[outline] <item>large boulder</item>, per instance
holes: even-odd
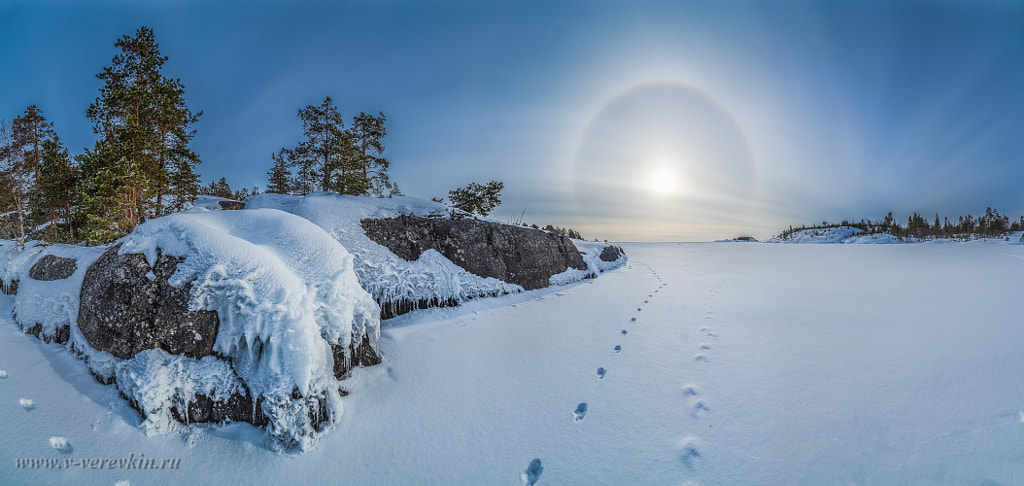
[[[146,429],[162,431],[176,423],[242,421],[265,427],[275,448],[304,451],[341,415],[339,379],[356,366],[368,366],[381,362],[376,350],[380,311],[370,295],[360,287],[352,266],[352,256],[317,225],[284,212],[269,211],[199,211],[175,214],[146,222],[83,270],[77,326],[93,352],[110,356],[117,388],[142,415]]]
[[[159,348],[171,354],[182,354],[192,359],[212,355],[220,319],[215,311],[191,311],[188,307],[192,286],[191,282],[176,288],[167,282],[183,258],[160,254],[154,267],[150,267],[143,254],[119,254],[120,244],[107,250],[86,272],[82,287],[78,324],[84,336],[95,349],[107,352],[121,359],[130,359],[143,350]],[[355,366],[369,366],[379,364],[381,359],[369,342],[368,336],[364,336],[358,345],[352,344],[347,348],[339,344],[331,344],[335,375],[340,378]]]
[[[548,287],[551,277],[569,269],[586,270],[586,265],[573,243],[564,235],[470,218],[432,218],[409,215],[402,215],[393,218],[363,219],[361,224],[368,238],[385,247],[401,258],[411,261],[418,259],[424,251],[434,249],[455,264],[471,273],[483,277],[490,277],[520,286],[526,290]]]
[[[167,282],[183,258],[160,254],[154,267],[150,267],[142,254],[118,254],[121,246],[117,245],[107,250],[87,271],[82,286],[78,324],[84,336],[95,349],[107,352],[121,359],[128,359],[147,349],[161,348],[172,354],[183,354],[194,359],[211,355],[217,335],[219,320],[215,311],[189,311],[188,306],[191,290],[191,282],[176,288]]]
[[[614,245],[609,245],[604,248],[599,256],[600,260],[606,262],[614,262],[619,260],[625,253],[622,248]]]
[[[77,264],[75,259],[61,257],[54,255],[47,254],[39,258],[34,265],[30,268],[29,277],[35,280],[44,281],[50,281],[63,280],[71,277],[77,269]]]
[[[245,203],[240,201],[230,200],[225,199],[217,201],[217,202],[221,210],[240,210],[245,209]]]

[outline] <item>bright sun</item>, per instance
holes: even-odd
[[[662,168],[652,173],[649,182],[650,188],[655,192],[661,194],[670,194],[676,189],[676,176],[671,170]]]

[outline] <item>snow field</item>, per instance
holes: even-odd
[[[24,335],[10,322],[0,323],[0,367],[10,374],[0,382],[0,407],[10,439],[0,446],[0,476],[20,484],[63,482],[178,482],[412,484],[1012,484],[1024,474],[1024,389],[1017,366],[1024,358],[1024,330],[1014,309],[1020,294],[1024,247],[1015,245],[825,245],[625,244],[631,262],[619,270],[578,285],[469,302],[463,307],[419,311],[385,322],[380,336],[385,363],[357,370],[341,385],[352,393],[341,399],[346,411],[333,431],[302,456],[268,452],[258,430],[248,425],[194,426],[175,434],[146,437],[135,415],[111,388],[97,384],[64,349]],[[75,447],[71,456],[181,457],[180,471],[58,471],[14,469],[12,457],[64,457],[47,443],[50,437],[63,437]],[[31,397],[38,407],[28,412],[19,406],[18,397]]]

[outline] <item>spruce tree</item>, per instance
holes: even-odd
[[[271,156],[274,161],[274,164],[268,174],[268,184],[266,190],[267,193],[288,194],[292,192],[291,173],[288,166],[291,164],[290,157],[290,151],[286,149],[282,149]]]

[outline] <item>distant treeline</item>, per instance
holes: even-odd
[[[885,218],[873,222],[863,219],[858,222],[844,220],[840,223],[832,223],[824,222],[820,225],[815,225],[795,227],[791,226],[775,237],[785,241],[800,231],[846,227],[858,228],[868,234],[890,234],[900,239],[929,239],[942,238],[965,239],[1002,237],[1011,232],[1024,231],[1024,214],[1014,221],[1005,215],[1001,215],[998,210],[988,207],[982,216],[976,217],[969,214],[952,221],[947,217],[941,218],[937,212],[932,221],[915,212],[908,219],[906,225],[901,225],[890,211]]]

